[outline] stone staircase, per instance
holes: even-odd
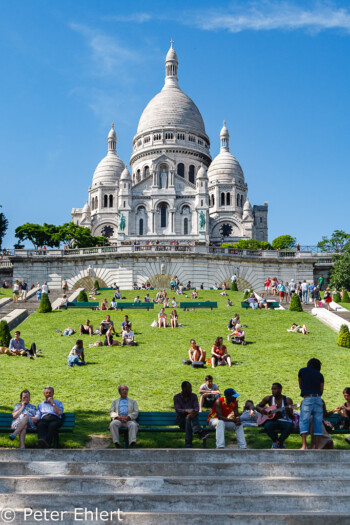
[[[350,457],[348,451],[250,450],[154,449],[114,450],[11,450],[1,449],[0,454],[0,509],[9,508],[17,512],[13,523],[38,523],[38,514],[34,516],[34,511],[46,512],[46,522],[63,524],[84,523],[119,523],[117,511],[124,524],[151,525],[195,524],[274,525],[295,524],[300,525],[339,524],[350,525]]]
[[[36,295],[24,301],[19,300],[16,304],[12,301],[6,304],[0,308],[0,319],[4,317],[11,312],[16,309],[26,309],[30,315],[32,313],[37,311],[39,305],[39,301],[37,299]],[[62,296],[62,292],[57,290],[51,290],[49,296],[51,304],[56,299]]]

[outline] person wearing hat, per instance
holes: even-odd
[[[208,417],[208,421],[209,427],[216,430],[216,448],[225,448],[225,430],[231,430],[235,431],[239,449],[247,449],[243,426],[242,427],[238,411],[238,403],[237,399],[240,395],[233,388],[229,388],[224,391],[224,396],[217,399]]]

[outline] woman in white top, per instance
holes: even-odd
[[[49,290],[47,283],[48,282],[44,282],[44,283],[41,288],[42,293],[48,294]]]
[[[13,286],[13,302],[18,302],[19,290],[19,282],[20,281],[16,280]]]

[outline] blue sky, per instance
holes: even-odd
[[[172,37],[179,60],[179,84],[200,108],[211,143],[212,158],[219,152],[219,134],[224,118],[230,131],[230,149],[240,162],[244,171],[252,204],[269,203],[269,240],[286,233],[296,236],[301,245],[314,244],[338,227],[349,231],[350,49],[350,6],[348,2],[235,1],[231,2],[156,2],[149,3],[135,1],[129,4],[115,1],[21,1],[1,2],[0,35],[0,152],[1,158],[0,203],[10,223],[4,246],[13,247],[15,226],[28,222],[59,224],[70,220],[70,209],[84,205],[95,167],[106,153],[107,137],[111,122],[115,122],[118,139],[117,149],[119,157],[128,165],[131,152],[131,145],[141,113],[148,102],[162,88],[164,80],[164,60]]]

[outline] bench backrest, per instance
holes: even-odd
[[[73,428],[75,424],[75,413],[64,413],[63,416],[63,423],[61,427],[62,428]],[[10,428],[12,421],[12,413],[0,413],[0,429],[2,428],[6,428],[6,429]]]
[[[149,303],[144,302],[138,303],[118,302],[117,303],[117,308],[133,308],[138,309],[136,308],[143,309],[154,309],[154,303],[149,302]]]
[[[138,423],[142,426],[148,426],[152,427],[157,426],[176,426],[176,412],[139,412]],[[198,413],[199,422],[201,425],[205,425],[207,420],[208,413]]]
[[[71,307],[77,307],[75,308],[84,307],[98,307],[100,303],[96,302],[68,302],[68,306]]]
[[[193,302],[187,301],[189,302],[180,302],[180,308],[217,308],[217,302],[203,301]]]

